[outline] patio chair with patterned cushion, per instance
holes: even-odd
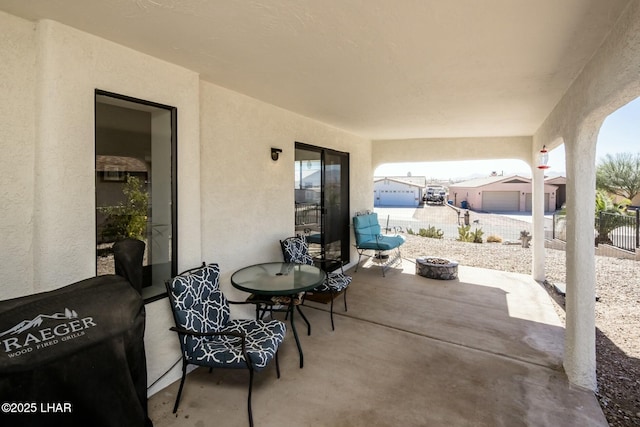
[[[244,319],[230,320],[229,303],[242,304],[247,303],[228,301],[219,288],[219,268],[217,264],[204,265],[200,267],[189,270],[166,282],[170,302],[176,326],[170,329],[178,333],[182,356],[182,376],[173,411],[177,411],[186,375],[186,369],[189,364],[213,368],[244,368],[249,370],[248,414],[250,426],[253,426],[251,399],[254,371],[262,370],[275,358],[277,376],[279,379],[278,349],[285,337],[286,327],[284,323],[278,320],[265,321]]]
[[[342,267],[342,263],[338,263],[340,266],[340,270],[331,272],[326,270],[327,279],[319,286],[306,294],[324,294],[329,296],[330,308],[330,314],[332,330],[335,330],[333,314],[333,299],[341,293],[344,295],[344,303],[345,311],[347,311],[347,306],[346,297],[347,289],[352,280],[351,276],[345,275]],[[312,257],[309,253],[309,249],[307,241],[304,236],[297,236],[284,239],[280,242],[285,262],[314,265],[314,261]],[[332,264],[326,262],[329,260],[323,259],[323,266]]]

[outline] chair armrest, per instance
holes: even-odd
[[[248,299],[247,301],[232,301],[228,300],[229,305],[230,304],[239,305],[244,305],[262,303],[267,303],[271,302],[268,300],[264,300],[256,298],[252,299]],[[251,297],[252,296],[248,297],[251,298]]]
[[[246,348],[246,335],[238,332],[200,332],[194,331],[179,327],[174,326],[169,329],[178,333],[178,334],[182,334],[200,337],[230,336],[240,338],[240,342],[239,342],[243,355],[248,366],[250,366],[250,360]]]
[[[170,327],[170,330],[178,333],[188,335],[200,337],[215,336],[232,336],[240,338],[244,341],[245,335],[241,333],[235,332],[200,332],[194,331],[179,327]]]

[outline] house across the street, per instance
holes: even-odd
[[[449,185],[449,198],[455,206],[481,211],[494,212],[532,212],[532,179],[516,175],[510,176],[494,176],[470,180]],[[553,212],[556,208],[556,201],[558,186],[544,182],[544,212]]]
[[[401,207],[418,207],[423,197],[424,184],[419,184],[414,177],[402,178],[392,177],[374,178],[374,207],[390,206]],[[421,181],[426,181],[423,176]]]

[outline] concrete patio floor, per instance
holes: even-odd
[[[369,263],[350,273],[354,278],[348,293],[348,313],[344,311],[341,297],[334,302],[336,330],[331,330],[327,305],[309,303],[303,310],[312,324],[312,333],[309,337],[299,316],[295,319],[304,351],[304,368],[300,369],[297,351],[290,327],[279,354],[281,378],[277,380],[274,363],[254,377],[253,410],[255,426],[342,426],[346,427],[397,426],[608,426],[607,422],[593,393],[570,385],[562,368],[563,329],[546,291],[529,276],[492,270],[460,266],[458,281],[438,281],[415,275],[415,264],[404,259],[402,265],[389,270],[383,278],[379,267]],[[247,370],[208,370],[200,368],[188,375],[177,415],[171,413],[178,386],[178,381],[149,399],[149,414],[155,427],[182,426],[248,426],[246,403],[249,379]]]

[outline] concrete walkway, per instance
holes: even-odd
[[[255,376],[253,408],[255,427],[286,426],[342,426],[346,427],[419,426],[608,426],[593,392],[570,386],[562,369],[563,328],[544,289],[527,275],[459,266],[459,281],[438,281],[416,276],[414,263],[404,260],[402,266],[390,269],[383,279],[379,267],[369,264],[349,272],[354,278],[347,297],[349,309],[345,314],[341,298],[335,301],[336,331],[331,331],[328,307],[320,304],[302,308],[312,324],[312,336],[306,336],[301,322],[297,322],[305,357],[304,369],[298,368],[299,358],[290,330],[280,351],[281,378],[277,380],[274,364]],[[249,426],[246,405],[249,375],[246,370],[209,371],[201,368],[188,375],[178,414],[171,414],[178,383],[174,384],[153,396],[149,402],[149,412],[155,426]]]

